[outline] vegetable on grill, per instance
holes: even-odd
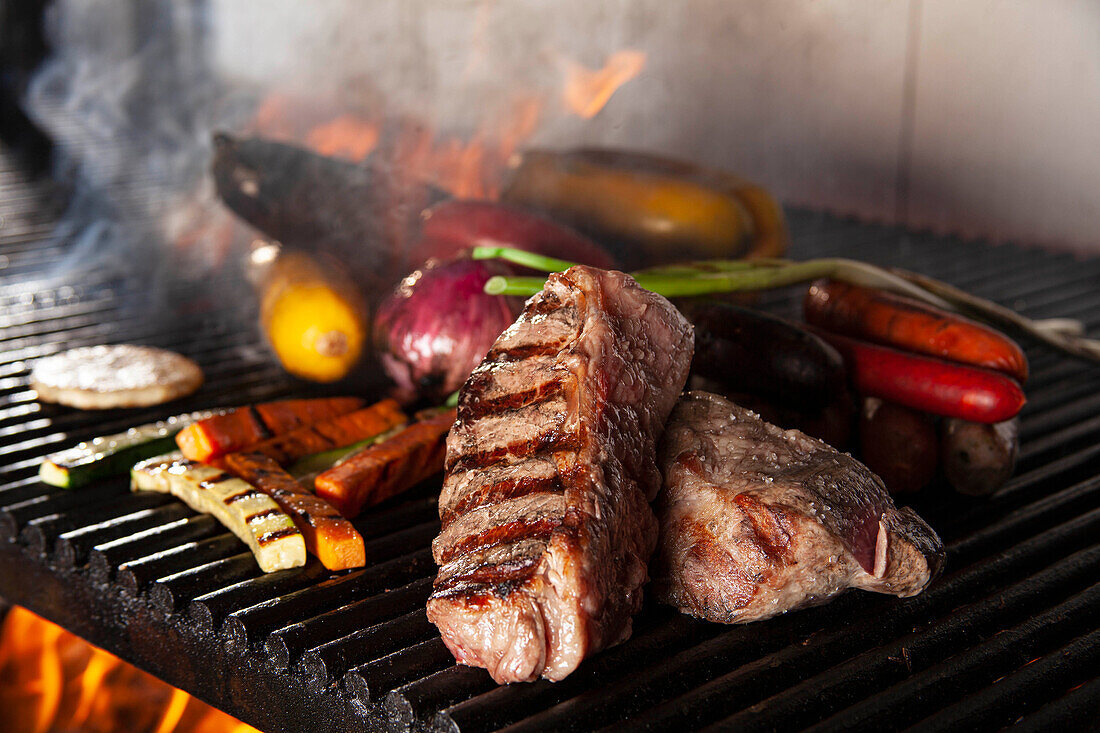
[[[985,423],[1001,422],[1017,415],[1027,400],[1020,385],[1011,378],[999,372],[951,363],[928,357],[906,353],[887,347],[862,342],[818,329],[818,334],[837,349],[843,357],[856,390],[860,395],[876,397],[918,410],[938,415]]]
[[[331,468],[362,449],[374,443],[383,441],[394,435],[403,428],[404,422],[386,431],[349,445],[312,454],[296,461],[286,469],[297,481],[310,486],[318,474]]]
[[[363,399],[351,397],[338,397],[279,401],[244,407],[198,421],[180,431],[176,437],[176,443],[185,456],[192,460],[206,462],[226,454],[239,451],[269,438],[321,421],[359,409],[366,403]]]
[[[175,446],[174,437],[182,429],[198,421],[214,416],[217,411],[203,411],[171,417],[165,420],[132,428],[124,432],[112,435],[97,437],[74,447],[48,455],[40,466],[39,477],[44,483],[61,488],[74,489],[99,479],[111,476],[126,474],[135,462],[171,451]]]
[[[211,514],[250,547],[262,571],[267,572],[304,565],[306,558],[306,546],[302,535],[291,520],[269,496],[240,479],[231,476],[215,467],[200,464],[176,452],[139,463],[131,469],[132,490],[146,490],[172,494],[196,511]]]
[[[811,285],[804,300],[804,315],[808,322],[823,329],[875,343],[1006,373],[1022,383],[1028,378],[1028,364],[1022,349],[1012,340],[993,329],[965,318],[908,298],[883,291],[834,280],[819,280]]]
[[[994,492],[1006,483],[1014,471],[1019,449],[1018,423],[1015,419],[993,424],[984,424],[952,419],[944,421],[942,426],[941,449],[944,473],[949,483],[959,492],[970,495],[987,495]]]
[[[267,455],[283,466],[288,466],[298,460],[310,455],[349,445],[384,432],[406,421],[406,417],[394,400],[386,399],[360,410],[335,417],[329,420],[312,424],[247,447],[247,451]]]
[[[450,200],[438,204],[424,211],[420,242],[413,246],[411,259],[414,264],[426,262],[430,258],[449,259],[461,252],[475,246],[498,246],[511,247],[606,269],[613,269],[616,263],[611,256],[591,240],[568,227],[539,215],[515,207],[482,201]]]
[[[929,416],[908,408],[874,398],[865,398],[859,423],[859,456],[863,463],[878,475],[892,494],[915,492],[929,484],[936,474],[939,462],[938,436]]]
[[[345,517],[355,517],[364,508],[372,506],[409,489],[443,469],[446,437],[456,417],[456,410],[448,409],[429,419],[412,424],[388,440],[369,446],[337,466],[319,475],[315,481],[316,493],[337,507]]]
[[[381,305],[375,318],[374,333],[382,364],[387,374],[404,392],[437,402],[461,387],[501,332],[512,324],[521,307],[518,299],[498,297],[484,293],[484,284],[490,277],[510,271],[501,263],[460,258],[442,262],[433,261],[409,275]]]
[[[369,320],[365,303],[352,279],[342,270],[304,253],[282,251],[272,265],[262,287],[260,321],[263,332],[283,367],[297,377],[318,382],[333,382],[346,376],[358,362],[368,338]]]
[[[691,373],[722,383],[727,391],[753,395],[808,411],[819,409],[847,396],[846,379],[843,360],[834,348],[798,325],[775,316],[723,303],[688,304],[682,310],[695,327],[695,350]]]
[[[331,504],[307,490],[268,456],[256,453],[236,453],[225,457],[225,463],[230,472],[271,497],[292,520],[302,534],[308,551],[313,554],[330,570],[340,570],[361,567],[366,563],[363,538],[347,519],[342,516]]]
[[[940,308],[959,312],[1039,341],[1066,354],[1100,364],[1100,339],[1086,338],[1082,322],[1063,318],[1032,320],[990,301],[975,296],[931,278],[900,270],[888,270],[858,261],[840,258],[822,258],[802,261],[776,259],[744,260],[709,260],[647,269],[631,273],[640,286],[669,298],[756,291],[806,282],[825,277],[896,292]],[[564,271],[571,263],[500,247],[475,247],[471,254],[474,259],[499,259],[520,262],[529,267],[547,272]],[[486,282],[485,291],[490,294],[530,296],[540,291],[545,283],[545,277],[497,277]]]
[[[566,152],[526,151],[501,197],[505,202],[533,208],[574,226],[603,244],[618,246],[620,258],[632,265],[658,264],[688,257],[779,256],[788,245],[781,209],[763,189],[731,175],[656,156],[622,151],[584,149]]]

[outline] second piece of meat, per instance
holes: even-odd
[[[529,300],[521,317],[499,339],[462,389],[457,420],[447,439],[446,478],[439,502],[443,529],[432,546],[439,569],[427,613],[459,662],[486,668],[498,683],[566,677],[587,655],[630,636],[632,614],[639,610],[649,560],[656,543],[657,525],[649,504],[661,486],[654,445],[685,382],[693,352],[692,327],[666,299],[643,289],[625,274],[577,266],[550,277],[544,290]]]
[[[675,407],[666,429],[661,458],[665,481],[658,510],[661,530],[654,586],[658,598],[691,614],[717,622],[740,623],[767,618],[793,609],[823,603],[849,587],[902,596],[916,595],[928,585],[943,563],[943,545],[936,533],[909,508],[897,509],[879,478],[858,461],[796,430],[784,430],[715,394],[689,391]]]

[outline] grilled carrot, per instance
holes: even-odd
[[[976,367],[960,365],[864,342],[816,329],[816,333],[835,347],[844,358],[856,390],[860,395],[876,397],[924,412],[983,423],[995,423],[1009,419],[1018,413],[1026,401],[1023,391],[1017,382],[1002,373]]]
[[[337,507],[344,516],[354,517],[364,508],[375,505],[410,488],[443,469],[446,436],[456,417],[456,410],[450,409],[426,420],[413,424],[390,439],[367,447],[340,464],[319,475],[315,480],[316,493]]]
[[[205,462],[226,454],[239,451],[250,445],[299,428],[357,410],[365,404],[365,400],[350,397],[288,400],[244,407],[196,422],[179,432],[176,437],[176,444],[188,459]]]
[[[314,555],[331,571],[365,566],[365,555],[363,538],[355,529],[330,503],[308,491],[268,456],[258,453],[235,453],[225,457],[225,463],[230,472],[271,497],[292,520],[304,538],[307,550]]]
[[[351,444],[378,434],[404,422],[407,418],[394,400],[386,399],[368,407],[294,430],[246,447],[247,452],[256,452],[269,456],[281,465],[286,466],[303,457]]]
[[[1005,373],[1023,383],[1028,377],[1028,363],[1022,350],[1013,340],[993,329],[965,318],[896,294],[833,280],[819,280],[811,286],[804,301],[805,318],[809,323],[827,330],[871,342]]]

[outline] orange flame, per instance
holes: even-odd
[[[305,141],[308,146],[323,155],[342,158],[355,162],[361,162],[368,156],[378,143],[380,132],[377,125],[349,114],[343,114],[328,122],[314,127],[308,134]]]
[[[88,733],[107,733],[120,730],[162,733],[260,733],[254,729],[139,670],[57,626],[17,606],[6,617],[0,642],[0,706],[3,730],[49,733],[78,730]]]
[[[392,170],[413,180],[426,180],[459,198],[494,199],[499,196],[503,174],[509,160],[521,144],[533,134],[541,114],[541,103],[536,97],[526,97],[516,101],[495,125],[483,127],[466,142],[456,136],[437,140],[431,130],[420,125],[408,124],[402,128],[395,146]]]
[[[409,184],[427,181],[459,198],[493,199],[498,197],[509,159],[535,133],[543,111],[543,100],[537,95],[519,96],[503,114],[494,115],[469,136],[440,136],[431,127],[417,120],[387,119],[380,109],[378,115],[337,111],[334,102],[307,100],[273,92],[259,104],[249,130],[269,138],[302,144],[323,155],[359,162],[371,159],[371,164],[388,171],[395,180],[389,182],[397,191],[410,188]],[[640,51],[627,49],[612,54],[601,69],[590,69],[571,59],[562,59],[565,77],[562,93],[566,109],[585,119],[596,116],[621,86],[638,75],[645,66],[646,56]]]
[[[563,92],[565,104],[569,110],[586,119],[590,119],[600,112],[618,89],[639,74],[645,66],[646,56],[643,52],[628,49],[616,52],[610,56],[602,69],[591,70],[573,60],[564,60],[566,78]]]

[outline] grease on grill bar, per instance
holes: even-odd
[[[0,302],[15,305],[0,320],[0,493],[0,595],[24,603],[265,730],[380,728],[478,731],[611,727],[655,730],[724,727],[767,729],[815,725],[830,731],[858,726],[997,727],[1021,719],[1020,728],[1040,730],[1096,719],[1100,668],[1100,587],[1100,371],[1035,349],[1028,354],[1034,370],[1021,426],[1023,449],[1017,476],[991,499],[971,499],[942,488],[915,497],[914,504],[948,543],[947,572],[922,595],[906,600],[847,593],[831,604],[747,626],[707,624],[650,603],[636,619],[632,638],[595,656],[562,682],[495,686],[482,670],[457,666],[423,614],[434,568],[427,547],[439,528],[432,485],[364,514],[355,521],[366,542],[367,567],[333,574],[316,563],[263,576],[246,547],[209,517],[196,515],[171,497],[128,493],[123,480],[100,482],[78,492],[55,491],[34,480],[38,457],[60,446],[162,417],[170,411],[147,409],[93,416],[35,402],[24,381],[30,359],[78,344],[126,340],[174,348],[200,361],[210,379],[199,395],[171,406],[171,413],[292,396],[299,391],[262,355],[249,313],[226,319],[202,314],[160,327],[125,309],[126,285],[88,279],[79,290],[26,304],[17,298],[18,284],[4,280]],[[796,257],[847,255],[924,272],[1019,308],[1031,317],[1082,317],[1093,330],[1100,324],[1100,261],[917,235],[795,212],[790,219]],[[780,291],[762,295],[764,306],[792,314],[802,294]]]

